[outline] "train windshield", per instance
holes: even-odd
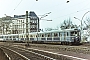
[[[79,36],[80,35],[80,31],[71,31],[71,36]]]

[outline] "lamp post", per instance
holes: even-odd
[[[82,19],[79,19],[76,17],[73,18],[80,20],[78,21],[81,21],[81,27],[80,25],[81,29],[80,33],[81,37],[81,40],[83,40],[82,37],[82,30],[83,32],[82,23],[83,19],[88,12],[89,14],[90,11],[87,11],[82,17]]]

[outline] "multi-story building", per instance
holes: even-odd
[[[28,13],[28,33],[35,32],[39,31],[39,19],[35,13],[35,12],[32,11]],[[21,33],[26,33],[26,16],[24,15],[14,15],[15,20],[16,18],[17,24],[16,22],[18,32]],[[15,23],[14,22],[14,24],[15,24]]]
[[[0,34],[10,34],[10,25],[12,17],[8,16],[0,18]]]
[[[14,17],[7,16],[3,18],[0,19],[0,21],[3,23],[1,24],[0,25],[0,33],[3,34],[17,34],[26,33],[26,15],[14,15]],[[39,31],[39,19],[37,15],[36,16],[35,12],[31,11],[28,13],[28,33],[35,32]]]
[[[35,13],[34,12],[30,12],[29,15],[30,18],[29,19],[30,25],[29,23],[30,29],[29,28],[30,32],[35,32],[39,31],[39,19]]]

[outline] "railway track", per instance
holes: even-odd
[[[43,45],[39,44],[31,44],[30,46],[31,48],[35,48],[48,49],[49,50],[50,49],[62,51],[70,51],[78,53],[90,54],[90,46],[83,46],[85,45],[78,46],[72,46],[60,45],[51,45],[41,44]]]
[[[80,60],[81,59],[82,60],[83,58],[80,58],[72,56],[72,53],[71,56],[60,54],[50,52],[42,50],[36,49],[35,49],[28,47],[18,45],[14,45],[11,47],[20,48],[18,49],[23,49],[36,52],[37,53],[38,52],[39,53],[43,55],[52,57],[56,59],[57,60],[74,60],[72,59],[76,60]],[[71,49],[75,49],[73,45],[69,50]],[[56,51],[60,52],[62,50],[57,50],[55,47],[54,49],[56,49]],[[69,48],[62,47],[65,48],[67,50]],[[52,50],[52,49],[47,48],[47,49]],[[87,59],[83,59],[85,60],[87,60]],[[65,51],[64,48],[63,50]],[[40,48],[39,46],[38,48]],[[76,48],[78,48],[77,46]],[[49,45],[49,47],[50,47],[50,46]],[[37,50],[38,50],[39,51],[37,51]],[[62,52],[63,52],[64,51],[62,51]],[[67,53],[67,52],[66,51],[66,53]],[[69,51],[69,53],[70,53],[70,52]],[[78,54],[77,53],[77,55],[78,55]],[[80,56],[79,55],[79,57],[80,57]]]
[[[11,44],[6,44],[6,45],[4,45],[4,47],[8,48],[13,50],[19,52],[20,54],[28,58],[28,59],[30,59],[30,57],[28,55],[33,56],[31,57],[31,60],[70,60],[69,58],[66,58],[67,56],[65,55],[64,56],[66,56],[66,57],[61,57],[61,55],[55,54],[54,53],[49,54],[50,52],[46,53],[48,51],[50,50],[50,51],[53,50],[54,51],[54,50],[58,52],[61,52],[62,51],[62,52],[65,51],[68,52],[69,51],[77,52],[77,55],[78,53],[85,53],[85,54],[90,54],[90,48],[84,46],[65,46],[63,45],[63,46],[60,46],[60,45],[46,45],[46,44],[43,45],[43,44],[42,45],[41,44],[30,44],[30,46],[27,47],[25,47],[25,44],[13,44],[11,43]],[[46,49],[47,51],[41,51]],[[32,59],[32,58],[34,58],[34,55],[36,59]],[[32,49],[32,48],[37,48],[37,49]],[[82,58],[77,58],[77,59],[82,59]],[[72,57],[72,58],[76,58],[76,57]],[[30,54],[33,54],[33,55],[30,55]],[[71,56],[68,56],[68,57],[71,57]],[[39,49],[41,49],[40,51]],[[26,53],[24,54],[24,53]],[[39,59],[39,58],[41,58]],[[38,51],[37,51],[38,50]],[[72,59],[71,60],[72,60]]]
[[[1,47],[1,48],[7,55],[9,59],[10,60],[31,60],[26,57],[17,52],[6,47]]]
[[[8,46],[2,46],[1,48],[8,54],[11,60],[57,60],[48,56],[46,56],[34,51],[31,51],[24,49],[16,47],[12,48],[14,47]],[[13,54],[13,55],[12,56],[12,54]]]
[[[71,46],[61,45],[54,45],[42,44],[29,44],[31,45],[27,47],[33,48],[37,48],[46,49],[50,49],[62,51],[70,51],[78,53],[90,54],[90,43],[86,45],[75,46]],[[20,43],[22,44],[16,43],[11,44],[13,43],[9,44],[12,45],[18,45],[25,46],[25,44],[24,44]],[[8,44],[7,43],[7,45],[8,45]]]

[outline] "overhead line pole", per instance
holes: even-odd
[[[28,40],[28,11],[26,11],[26,39],[27,47],[29,45]]]

